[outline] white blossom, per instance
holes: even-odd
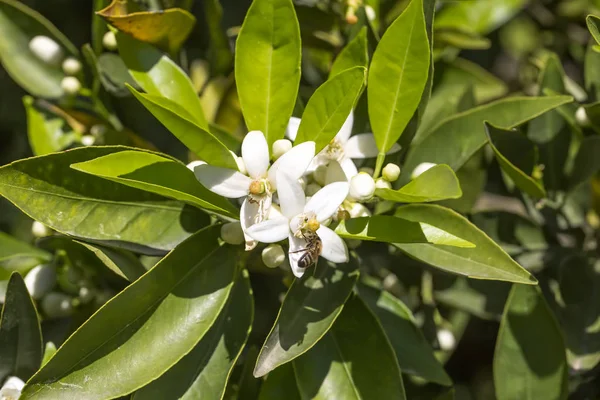
[[[73,57],[68,57],[63,61],[62,66],[63,72],[68,75],[74,75],[78,74],[81,70],[82,66],[80,62],[80,61]]]
[[[302,176],[314,156],[315,142],[305,142],[294,147],[278,159],[270,166],[269,148],[263,133],[259,131],[252,131],[247,134],[242,143],[241,158],[249,176],[239,171],[208,165],[196,166],[194,170],[197,179],[210,190],[222,196],[229,198],[244,198],[240,212],[240,222],[246,237],[246,250],[252,250],[257,244],[247,233],[249,227],[266,219],[272,204],[273,193],[277,190],[276,179],[276,173],[280,168],[296,180]]]
[[[373,195],[375,191],[376,187],[375,181],[373,180],[372,176],[367,174],[363,172],[361,172],[352,177],[350,184],[350,189],[349,194],[352,199],[359,201],[365,201],[370,199]]]
[[[41,264],[31,269],[27,274],[24,279],[25,284],[29,293],[34,299],[39,300],[53,288],[56,282],[56,272],[55,267],[49,264]]]
[[[52,230],[44,224],[38,221],[34,221],[32,225],[32,229],[31,230],[33,235],[37,238],[42,238],[48,236],[52,234]]]
[[[81,83],[80,82],[77,78],[71,76],[67,76],[62,79],[61,83],[61,87],[67,94],[72,95],[76,94],[80,91],[81,87]]]
[[[340,263],[348,261],[348,251],[344,242],[336,233],[322,224],[335,213],[348,194],[349,186],[348,182],[335,182],[324,187],[307,201],[301,187],[295,178],[289,176],[286,171],[280,170],[277,175],[278,192],[282,216],[267,220],[254,225],[247,230],[248,234],[256,240],[265,243],[274,243],[289,238],[289,258],[292,271],[296,277],[301,277],[306,269],[298,267],[298,262],[305,253],[307,244],[305,234],[308,229],[317,234],[322,243],[322,251],[320,255],[329,261]]]
[[[415,179],[422,174],[431,168],[437,165],[438,164],[427,162],[423,162],[416,166],[413,171],[411,175],[411,179]]]
[[[292,148],[292,144],[290,140],[286,139],[281,139],[274,142],[272,147],[272,151],[273,159],[276,160],[291,149]]]
[[[117,49],[117,42],[115,34],[111,31],[109,29],[104,35],[102,41],[103,46],[108,50],[113,51]]]
[[[0,400],[15,400],[19,399],[22,390],[25,384],[21,379],[15,376],[11,376],[6,379],[0,391]]]
[[[391,163],[389,163],[383,168],[382,173],[382,177],[389,182],[393,182],[397,180],[399,178],[400,174],[401,171],[399,166],[395,164]]]
[[[63,57],[63,51],[59,44],[56,41],[49,37],[41,35],[39,35],[32,38],[29,43],[29,48],[32,53],[38,58],[45,63],[51,65],[59,65]]]
[[[376,189],[390,189],[392,188],[391,183],[387,180],[382,178],[378,178],[375,182],[375,185]]]

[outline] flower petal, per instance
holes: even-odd
[[[348,262],[349,259],[347,246],[343,240],[333,231],[327,227],[322,226],[316,231],[322,242],[322,251],[321,256],[332,262],[339,263]]]
[[[306,241],[302,238],[298,238],[291,234],[289,236],[289,254],[288,252],[289,263],[293,273],[297,278],[301,278],[303,275],[306,269],[298,267],[298,262],[300,258],[304,255],[304,251],[306,247]]]
[[[276,190],[277,171],[281,168],[292,178],[299,179],[304,173],[313,159],[315,154],[315,142],[309,141],[300,144],[294,147],[283,155],[273,163],[268,172],[268,176],[269,180],[274,187],[272,188]]]
[[[249,251],[255,248],[258,242],[247,234],[247,229],[256,223],[260,204],[248,201],[248,198],[245,198],[240,210],[240,222],[242,229],[244,233],[245,241],[245,250]]]
[[[354,176],[358,174],[358,171],[352,159],[348,158],[344,158],[340,163],[341,167],[344,171],[346,175],[347,180],[350,181]]]
[[[249,187],[252,181],[249,177],[237,171],[225,168],[211,166],[211,165],[206,164],[197,166],[194,169],[194,173],[199,182],[204,186],[215,193],[228,198],[239,198],[248,195]]]
[[[304,212],[314,212],[318,221],[323,222],[334,214],[347,196],[349,191],[349,184],[346,182],[336,182],[327,185],[321,189],[313,196],[309,200],[304,207]]]
[[[301,119],[296,117],[290,117],[288,124],[286,128],[285,136],[293,142],[296,139],[298,130],[301,122]]]
[[[347,182],[348,180],[345,172],[337,161],[333,160],[335,161],[331,161],[327,167],[325,179],[325,184],[328,184],[336,182]]]
[[[372,133],[364,133],[362,134],[358,134],[351,137],[349,139],[344,145],[344,152],[347,157],[352,158],[372,158],[377,156],[379,152],[374,137]]]
[[[244,163],[249,175],[253,178],[257,178],[264,177],[269,167],[269,147],[264,135],[261,131],[250,131],[245,137],[242,143],[241,152]]]
[[[249,227],[246,232],[251,238],[264,243],[274,243],[282,240],[288,237],[290,231],[289,228],[289,222],[287,218],[277,218],[273,219],[267,220]]]
[[[351,111],[340,130],[336,135],[335,138],[342,143],[346,143],[350,137],[352,132],[353,125],[354,119],[353,111]]]
[[[303,211],[305,204],[305,195],[301,185],[300,184],[297,179],[291,178],[282,168],[277,175],[278,196],[280,204],[280,208],[283,215],[290,219],[299,214]]]

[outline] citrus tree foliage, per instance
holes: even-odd
[[[600,276],[598,245],[600,182],[600,1],[482,0],[104,0],[64,2],[0,0],[0,302],[0,396],[4,399],[494,399],[594,399],[600,397],[600,340],[598,335]]]

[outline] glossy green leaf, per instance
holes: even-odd
[[[199,183],[192,171],[182,164],[156,154],[139,151],[122,151],[81,163],[74,164],[70,167],[82,172],[101,177],[129,186],[179,200],[200,208],[205,209],[233,218],[238,218],[239,212],[228,200],[211,192]]]
[[[424,172],[416,178],[397,190],[387,189],[375,189],[375,195],[383,199],[398,202],[408,203],[421,202],[430,202],[443,200],[460,198],[462,194],[459,182],[453,170],[448,165],[437,165]]]
[[[531,141],[526,136],[515,130],[505,130],[486,123],[485,125],[488,141],[502,170],[509,176],[516,186],[524,192],[535,198],[542,198],[546,196],[543,183],[532,177],[537,157],[537,149]]]
[[[350,41],[346,45],[338,55],[335,60],[330,70],[329,77],[330,78],[348,69],[358,66],[367,68],[369,63],[367,32],[367,28],[363,27],[355,37]]]
[[[498,400],[566,399],[568,394],[567,381],[567,366],[563,339],[558,325],[538,287],[526,285],[513,285],[505,310],[498,335],[494,357],[494,381]]]
[[[589,30],[596,43],[600,45],[600,32],[599,28],[600,22],[600,17],[593,15],[588,15],[586,18],[586,23]]]
[[[142,264],[137,257],[130,253],[122,250],[99,245],[82,242],[74,241],[90,251],[107,267],[118,275],[131,282],[135,281],[145,273],[148,271],[146,269]]]
[[[300,79],[301,43],[299,26],[292,0],[254,0],[248,11],[236,42],[235,63],[235,74],[239,99],[248,130],[259,130],[263,132],[270,146],[274,141],[282,138],[295,105]]]
[[[16,272],[11,275],[7,288],[0,324],[0,380],[4,381],[7,376],[16,376],[26,382],[40,367],[42,359],[42,337],[37,314],[34,303],[28,292],[22,277]]]
[[[427,82],[430,60],[430,53],[424,16],[422,0],[412,0],[409,5],[386,31],[375,51],[369,71],[367,92],[369,101],[369,117],[377,145],[381,154],[385,154],[400,137],[418,106]]]
[[[113,0],[109,6],[96,13],[101,16],[112,25],[121,31],[141,41],[152,44],[165,50],[175,54],[180,47],[191,32],[197,19],[189,12],[180,8],[171,8],[163,10],[159,12],[148,11],[142,11],[130,12],[125,4],[129,3],[121,0]]]
[[[600,157],[597,157],[600,151],[600,136],[588,136],[582,140],[579,149],[575,158],[572,172],[570,178],[570,187],[573,188],[581,184],[590,180],[600,169]]]
[[[286,399],[289,400],[301,400],[301,398],[297,388],[296,381],[292,364],[288,363],[280,366],[268,374],[264,382],[261,387],[260,393],[258,400]]]
[[[17,83],[34,96],[56,98],[63,95],[61,84],[64,74],[61,68],[62,58],[58,58],[54,64],[48,64],[36,56],[29,48],[30,40],[36,36],[45,36],[57,42],[61,48],[64,56],[77,56],[77,50],[61,32],[44,17],[21,2],[12,0],[0,0],[0,60],[4,68]]]
[[[406,399],[400,369],[388,339],[376,318],[358,296],[353,296],[347,302],[340,316],[326,335],[308,352],[294,361],[294,368],[298,386],[302,399],[326,400],[331,399]]]
[[[475,63],[462,58],[456,58],[450,65],[446,65],[443,71],[440,84],[452,86],[472,86],[477,103],[487,102],[508,93],[508,87],[505,82],[491,73],[490,71]]]
[[[474,247],[474,244],[459,237],[453,235],[432,225],[393,216],[376,215],[369,217],[363,217],[346,220],[341,222],[336,228],[336,232],[341,238],[378,241],[392,243],[427,243],[468,248]]]
[[[214,324],[227,301],[233,282],[236,265],[237,252],[227,247],[219,247],[217,240],[220,226],[216,225],[202,230],[181,244],[147,273],[108,302],[76,331],[61,347],[50,361],[32,377],[23,390],[21,399],[103,399],[119,397],[129,393],[159,377],[192,350]]]
[[[389,293],[361,283],[356,287],[361,298],[370,309],[377,317],[393,348],[399,365],[403,373],[419,376],[425,380],[447,386],[452,385],[452,381],[440,363],[435,357],[433,350],[418,327],[408,307],[401,301]]]
[[[587,47],[584,63],[584,74],[585,90],[589,93],[593,100],[597,101],[600,97],[600,68],[597,67],[600,65],[600,53],[593,48],[596,46],[591,40]]]
[[[463,248],[440,245],[413,243],[396,243],[395,245],[408,255],[418,260],[449,272],[474,278],[506,281],[527,284],[536,284],[537,280],[527,271],[518,264],[482,231],[462,216],[448,209],[435,205],[415,204],[401,207],[396,211],[395,216],[412,221],[430,224],[451,234],[473,243],[477,247],[471,248]]]
[[[73,132],[62,131],[66,124],[64,120],[44,112],[35,106],[33,98],[29,96],[24,96],[23,101],[27,115],[27,125],[29,142],[34,155],[42,155],[62,150],[71,145],[77,137]]]
[[[207,130],[207,122],[202,109],[199,98],[190,79],[186,74],[174,61],[151,45],[136,40],[130,36],[119,32],[116,36],[120,55],[134,79],[149,95],[165,97],[186,110],[190,119],[201,127]]]
[[[210,132],[208,127],[204,128],[197,122],[190,115],[183,107],[167,98],[159,96],[146,94],[138,92],[130,86],[130,90],[139,101],[172,133],[187,147],[203,160],[213,165],[237,170],[237,165],[230,152],[226,146],[214,136]]]
[[[17,270],[23,272],[41,263],[49,262],[52,258],[51,254],[41,249],[35,247],[27,243],[17,239],[3,232],[0,232],[0,267],[10,271]]]
[[[44,349],[42,363],[41,361],[41,366],[45,365],[56,352],[58,350],[53,342],[47,342]]]
[[[546,97],[511,97],[496,101],[452,116],[441,122],[422,140],[411,147],[404,165],[401,181],[406,183],[414,168],[423,162],[432,162],[438,164],[448,164],[455,172],[478,150],[486,144],[487,138],[485,134],[484,121],[505,129],[513,128],[561,105],[572,101],[571,96],[550,96]]]
[[[261,350],[254,371],[254,377],[263,376],[279,366],[294,359],[307,351],[317,343],[329,329],[342,310],[344,305],[354,286],[359,274],[355,262],[332,266],[321,260],[314,271],[307,271],[302,279],[295,279],[287,293],[276,321]]]
[[[37,220],[62,233],[76,237],[98,241],[107,241],[119,246],[150,254],[164,253],[174,247],[208,222],[207,215],[178,201],[169,200],[162,197],[77,171],[70,168],[71,164],[86,161],[112,153],[131,149],[124,147],[106,147],[80,148],[64,152],[21,160],[0,168],[0,193],[33,219]]]
[[[158,379],[136,392],[132,399],[137,400],[166,400],[173,399],[192,400],[201,398],[218,400],[222,399],[228,379],[249,335],[253,319],[254,307],[248,273],[244,271],[239,273],[230,294],[229,299],[214,324],[194,349]]]
[[[474,32],[482,34],[486,34],[494,30],[503,24],[522,9],[527,4],[527,0],[505,0],[501,1],[493,0],[483,0],[472,3],[466,2],[457,2],[449,4],[441,11],[436,19],[435,28],[450,28],[455,27],[462,28],[467,27]]]
[[[355,105],[361,92],[365,79],[365,67],[354,67],[338,73],[320,86],[311,97],[303,113],[295,142],[296,144],[308,141],[315,141],[317,153],[328,145],[342,127]]]

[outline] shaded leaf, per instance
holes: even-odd
[[[589,31],[596,42],[596,43],[600,45],[600,32],[599,27],[600,23],[600,19],[598,16],[592,15],[588,15],[586,18],[586,23]]]
[[[108,268],[118,275],[132,282],[136,280],[148,271],[142,264],[137,257],[130,253],[122,250],[99,245],[82,242],[74,241],[90,251]]]
[[[62,150],[71,145],[76,140],[76,135],[72,132],[65,132],[63,129],[66,125],[64,120],[55,116],[52,116],[44,112],[35,106],[33,98],[25,96],[23,100],[27,115],[27,122],[29,143],[33,151],[34,155],[42,155]]]
[[[27,243],[17,239],[3,232],[0,232],[0,267],[9,271],[16,271],[25,272],[29,269],[37,265],[45,262],[49,262],[52,258],[51,254],[41,249],[39,249]]]
[[[573,169],[570,175],[570,188],[572,189],[581,184],[590,180],[600,169],[600,157],[597,157],[600,151],[600,136],[588,136],[583,139],[580,146],[574,161]]]
[[[398,190],[386,189],[375,189],[375,195],[383,199],[398,202],[408,203],[419,202],[430,202],[443,200],[460,198],[462,193],[458,179],[452,169],[446,165],[436,165],[423,173],[399,189]]]
[[[210,64],[212,75],[226,74],[231,69],[234,60],[230,45],[228,36],[222,26],[223,10],[219,0],[208,0],[203,3],[206,16],[206,21],[210,38],[209,55]]]
[[[441,11],[436,19],[435,28],[467,27],[474,32],[482,34],[486,34],[496,29],[510,19],[517,13],[527,4],[527,0],[506,0],[502,1],[488,0],[484,0],[473,3],[458,2],[450,4]]]
[[[291,363],[287,363],[280,366],[269,373],[261,387],[261,389],[258,400],[286,399],[291,400],[301,400],[301,398],[296,385],[296,380],[293,367]]]

